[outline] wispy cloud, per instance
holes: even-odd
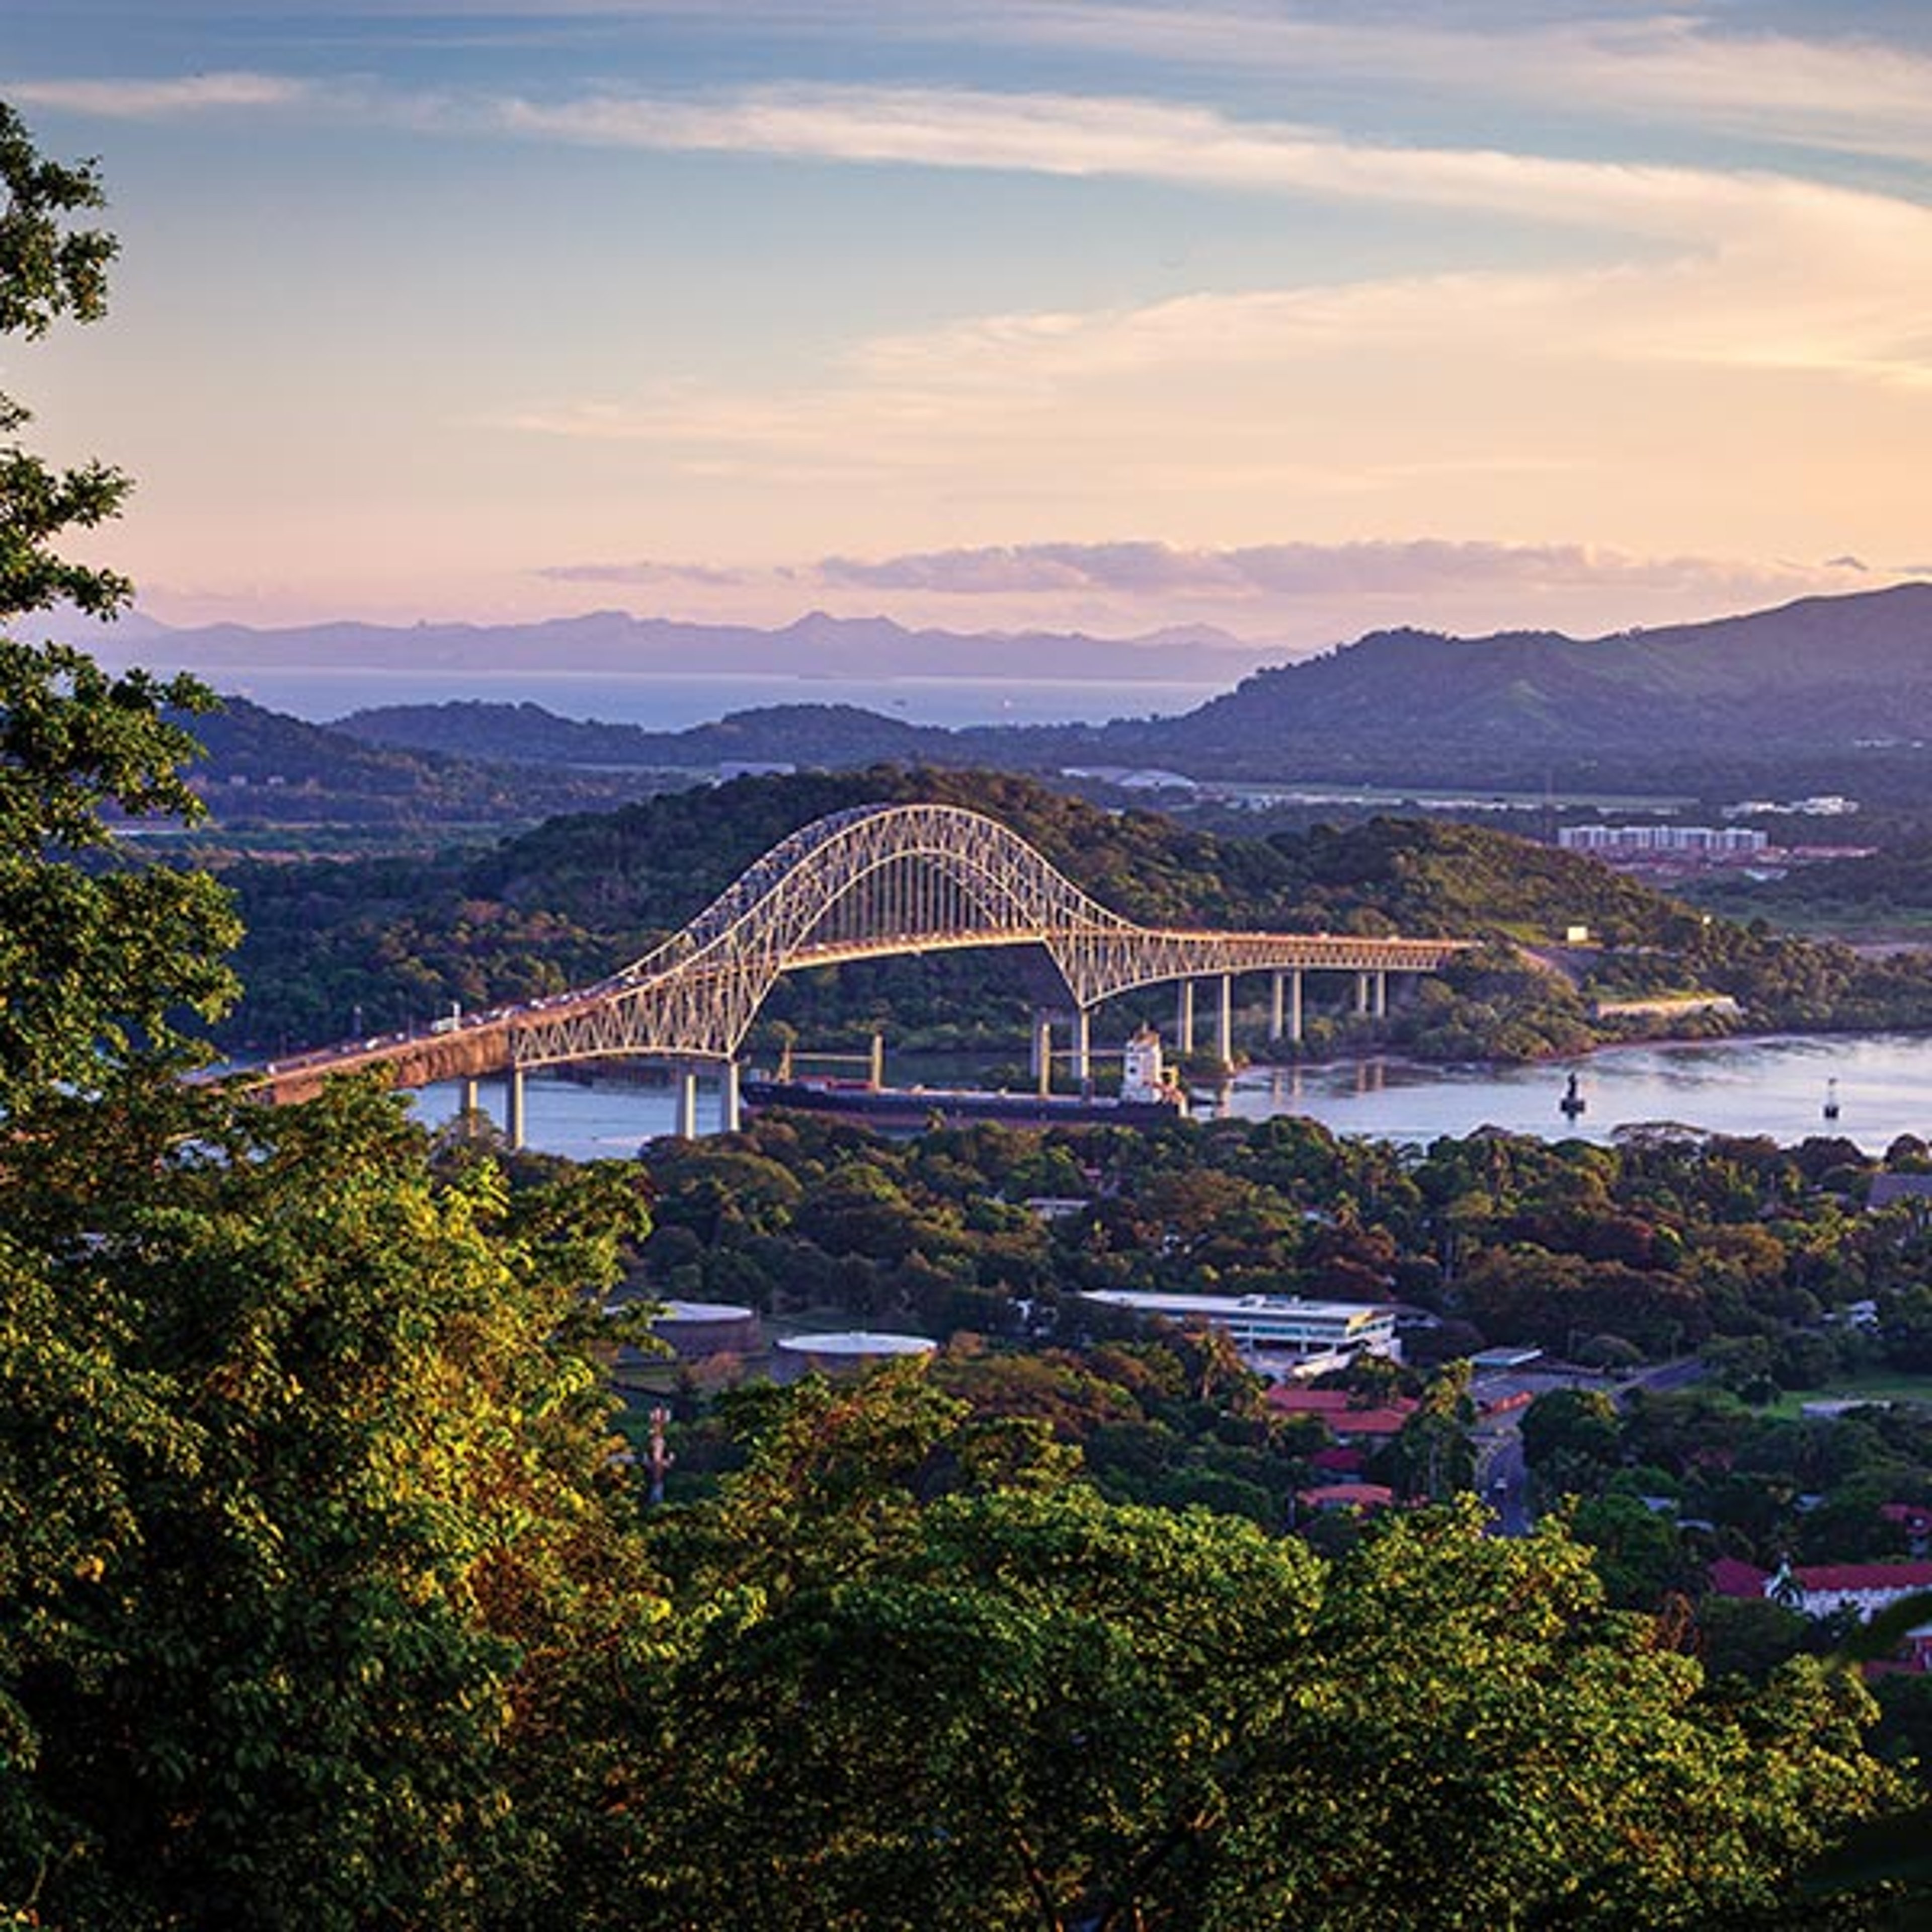
[[[1799,202],[1816,196],[1850,203],[1860,196],[1793,180],[1671,166],[1576,161],[1489,149],[1366,144],[1303,124],[1240,118],[1209,106],[1143,98],[946,88],[782,86],[695,99],[609,93],[556,101],[500,97],[452,110],[523,136],[654,152],[727,153],[825,161],[1160,182],[1199,188],[1504,214],[1579,226],[1611,226],[1667,238],[1705,230],[1720,213],[1740,212],[1774,194]]]
[[[536,574],[552,582],[632,587],[693,586],[708,590],[740,588],[790,580],[797,574],[784,566],[753,568],[698,563],[640,560],[622,562],[579,562],[544,566]]]
[[[752,60],[776,39],[976,50],[991,57],[1044,50],[1120,64],[1139,61],[1167,92],[1177,76],[1210,80],[1274,75],[1287,84],[1340,81],[1412,90],[1432,101],[1563,103],[1573,111],[1678,123],[1706,137],[1720,129],[1754,140],[1932,160],[1932,59],[1921,46],[1835,22],[1822,8],[1819,26],[1803,34],[1754,22],[1748,10],[1694,4],[1553,8],[1534,0],[1512,8],[1372,9],[1354,0],[1181,5],[1150,0],[988,0],[968,8],[915,0],[735,0],[727,10],[712,0],[412,0],[387,10],[392,21],[514,20],[538,32],[568,33],[588,22],[650,20],[734,36]],[[240,18],[274,10],[257,1],[231,10]]]
[[[1726,20],[1711,8],[1608,8],[1567,14],[1537,4],[1458,22],[1432,10],[1396,19],[1354,5],[1179,7],[1099,0],[1020,0],[1019,4],[974,10],[970,26],[956,16],[950,31],[962,37],[980,32],[1093,54],[1138,55],[1173,74],[1276,74],[1298,82],[1324,77],[1425,90],[1431,98],[1538,104],[1561,99],[1569,110],[1678,123],[1706,137],[1719,129],[1758,140],[1932,160],[1932,59],[1920,50],[1859,32],[1801,35]]]
[[[1368,143],[1304,124],[1237,116],[1212,106],[1145,96],[783,83],[692,95],[610,90],[548,98],[484,92],[418,92],[236,72],[165,80],[46,80],[14,84],[10,91],[22,102],[125,117],[303,104],[314,111],[468,136],[483,133],[648,152],[716,154],[1161,182],[1209,189],[1512,215],[1535,221],[1683,239],[1777,201],[1840,214],[1895,206],[1891,198],[1778,176],[1664,165],[1569,160],[1490,148]]]
[[[23,106],[51,109],[115,119],[156,119],[220,111],[278,109],[323,99],[322,91],[310,83],[285,76],[243,72],[223,72],[164,79],[75,79],[11,81],[8,85],[8,97]]]
[[[1647,556],[1585,544],[1530,544],[1419,539],[1321,543],[1292,542],[1227,548],[1182,547],[1150,539],[984,545],[864,558],[832,555],[810,562],[729,565],[650,560],[555,565],[541,573],[550,580],[658,588],[682,584],[710,589],[765,587],[934,594],[963,600],[1093,595],[1160,605],[1177,597],[1272,606],[1283,599],[1401,597],[1516,589],[1773,596],[1840,586],[1869,574],[1856,558],[1841,557],[1816,566],[1689,556]]]
[[[1396,146],[1170,100],[939,88],[782,87],[682,98],[610,93],[546,101],[488,94],[308,92],[304,107],[440,132],[593,143],[649,152],[705,152],[1184,184],[1334,206],[1474,214],[1520,223],[1527,238],[1560,226],[1586,238],[1544,265],[1499,266],[1187,294],[1093,308],[1018,310],[856,339],[813,374],[712,388],[689,380],[591,395],[527,395],[468,418],[549,439],[648,447],[652,467],[714,491],[866,492],[914,489],[977,533],[1048,508],[1091,532],[1132,516],[1179,535],[1226,536],[1252,527],[1242,502],[1274,495],[1328,508],[1313,528],[1438,526],[1441,502],[1482,499],[1485,521],[1531,536],[1561,521],[1590,528],[1607,490],[1654,499],[1656,484],[1617,481],[1676,463],[1670,417],[1759,418],[1756,441],[1731,433],[1735,460],[1814,448],[1807,488],[1860,473],[1854,446],[1887,436],[1879,399],[1932,396],[1932,211],[1910,198],[1765,172],[1592,161],[1486,148]],[[245,75],[101,94],[131,113],[273,99],[284,83]],[[1611,528],[1625,537],[1651,533],[1658,520],[1648,503]],[[1712,383],[1692,399],[1672,388],[1688,374]],[[1840,386],[1802,400],[1795,378]],[[1861,493],[1885,487],[1864,464]],[[1755,377],[1787,386],[1747,394]]]

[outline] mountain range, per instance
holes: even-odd
[[[740,712],[676,734],[562,720],[536,707],[464,702],[362,711],[340,721],[340,728],[367,740],[500,760],[685,766],[756,759],[843,766],[881,759],[1040,770],[1068,764],[1162,766],[1196,776],[1463,781],[1544,773],[1553,763],[1580,770],[1808,764],[1932,740],[1932,584],[1913,583],[1873,592],[1810,599],[1732,618],[1582,640],[1550,632],[1508,632],[1471,640],[1412,629],[1376,632],[1313,658],[1255,671],[1224,694],[1180,716],[1119,719],[1105,725],[939,729],[842,706],[784,706]]]
[[[1246,641],[1210,626],[1173,627],[1126,639],[1100,638],[1077,632],[965,632],[905,627],[886,617],[844,618],[814,610],[777,629],[637,616],[604,610],[566,618],[516,624],[423,623],[397,627],[350,620],[271,630],[232,624],[175,628],[138,613],[109,632],[75,637],[104,658],[136,653],[146,662],[165,652],[170,664],[213,680],[326,665],[334,670],[442,674],[458,689],[466,677],[556,672],[628,676],[703,674],[848,681],[910,677],[1094,680],[1108,686],[1145,681],[1217,683],[1282,654],[1276,647]]]

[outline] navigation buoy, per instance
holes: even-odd
[[[1586,1102],[1580,1093],[1578,1075],[1573,1071],[1568,1077],[1568,1086],[1559,1102],[1559,1109],[1565,1117],[1573,1120],[1584,1113],[1586,1108]]]

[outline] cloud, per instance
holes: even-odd
[[[1511,589],[1770,596],[1832,587],[1865,567],[1848,556],[1816,567],[1688,556],[1640,556],[1595,546],[1413,539],[1321,543],[1294,542],[1226,548],[1184,547],[1154,540],[1041,542],[912,552],[871,559],[832,555],[810,563],[727,566],[654,561],[551,566],[540,574],[553,580],[657,586],[680,584],[736,589],[783,584],[801,589],[922,593],[965,598],[1090,595],[1157,603],[1178,597],[1239,603],[1342,596],[1369,598]]]
[[[663,562],[641,560],[628,562],[583,562],[542,567],[536,574],[548,580],[564,583],[637,586],[696,586],[710,589],[736,588],[769,582],[774,573],[766,569],[683,562]]]
[[[1300,82],[1321,76],[1424,90],[1432,98],[1564,104],[1567,111],[1675,121],[1706,137],[1720,130],[1752,139],[1931,160],[1932,59],[1920,51],[1858,31],[1806,36],[1726,24],[1709,9],[1607,10],[1551,18],[1557,10],[1538,6],[1470,24],[1448,24],[1439,14],[1377,19],[1364,7],[1144,6],[1102,0],[1052,0],[991,10],[989,31],[1032,43],[1156,62],[1168,73],[1274,74]]]
[[[1906,43],[1844,28],[1804,35],[1746,25],[1708,8],[1489,10],[1462,21],[1437,8],[1378,13],[1358,4],[1171,5],[1122,0],[994,0],[970,9],[873,0],[737,0],[722,22],[714,0],[416,1],[406,14],[426,21],[518,22],[541,38],[612,20],[681,22],[734,38],[750,60],[765,62],[772,42],[938,49],[920,62],[1053,50],[1126,72],[1144,67],[1151,92],[1172,96],[1190,75],[1204,82],[1268,76],[1308,91],[1372,86],[1395,118],[1421,110],[1435,122],[1446,104],[1563,105],[1566,116],[1677,124],[1706,143],[1714,136],[1932,163],[1932,55]],[[1012,103],[1003,128],[993,108],[974,117],[992,145],[978,153],[946,104],[972,97],[945,90],[851,88],[772,86],[699,97],[604,91],[574,98],[352,94],[359,110],[404,122],[497,128],[568,140],[684,151],[818,154],[852,160],[1088,172],[1176,168],[1179,156],[1126,158],[1148,130],[1136,122],[1136,99],[1092,100],[1093,124],[1077,138],[1064,104],[1046,142],[1033,106],[1057,98],[1016,92],[981,98]],[[55,80],[13,84],[25,101],[116,116],[164,115],[212,106],[284,106],[298,91],[319,99],[325,87],[243,73],[166,80]],[[1216,137],[1187,178],[1218,177],[1230,185],[1252,164]],[[1130,117],[1110,143],[1107,122],[1123,106]]]
[[[245,72],[219,72],[170,79],[19,80],[8,83],[8,96],[21,105],[122,119],[162,118],[208,112],[280,108],[321,98],[319,91],[304,82],[285,76]]]
[[[862,345],[851,364],[869,388],[893,390],[902,416],[919,416],[918,394],[937,389],[957,400],[975,384],[1048,383],[1213,354],[1279,360],[1345,340],[1388,344],[1466,329],[1570,352],[1832,372],[1864,379],[1920,384],[1932,370],[1932,211],[1908,198],[1766,172],[1570,160],[1487,149],[1390,146],[1160,100],[926,89],[786,88],[699,101],[611,96],[552,104],[498,100],[488,111],[525,135],[640,148],[1158,181],[1348,206],[1368,203],[1592,231],[1600,237],[1598,262],[1525,271],[1480,269],[1280,290],[1210,291],[1111,310],[1000,314]],[[584,436],[626,434],[623,412],[583,412],[548,426]]]
[[[522,136],[652,152],[724,153],[834,162],[1154,181],[1198,188],[1505,214],[1570,226],[1610,227],[1675,238],[1707,232],[1715,218],[1744,212],[1774,197],[1850,206],[1860,196],[1772,176],[1748,177],[1684,167],[1568,160],[1485,149],[1367,144],[1301,124],[1235,117],[1208,106],[1137,97],[924,88],[779,86],[697,99],[608,93],[556,101],[496,97],[460,110]]]

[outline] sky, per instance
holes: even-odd
[[[122,247],[106,320],[0,349],[0,387],[34,410],[29,445],[62,460],[100,456],[136,478],[128,514],[80,548],[137,579],[141,610],[169,623],[524,620],[596,609],[781,625],[813,608],[962,630],[1076,628],[1120,637],[1197,623],[1304,650],[1396,622],[1470,632],[1544,624],[1594,635],[1932,573],[1932,9],[1915,0],[1710,0],[1667,10],[1623,0],[8,0],[0,21],[0,89],[51,157],[97,157]]]

